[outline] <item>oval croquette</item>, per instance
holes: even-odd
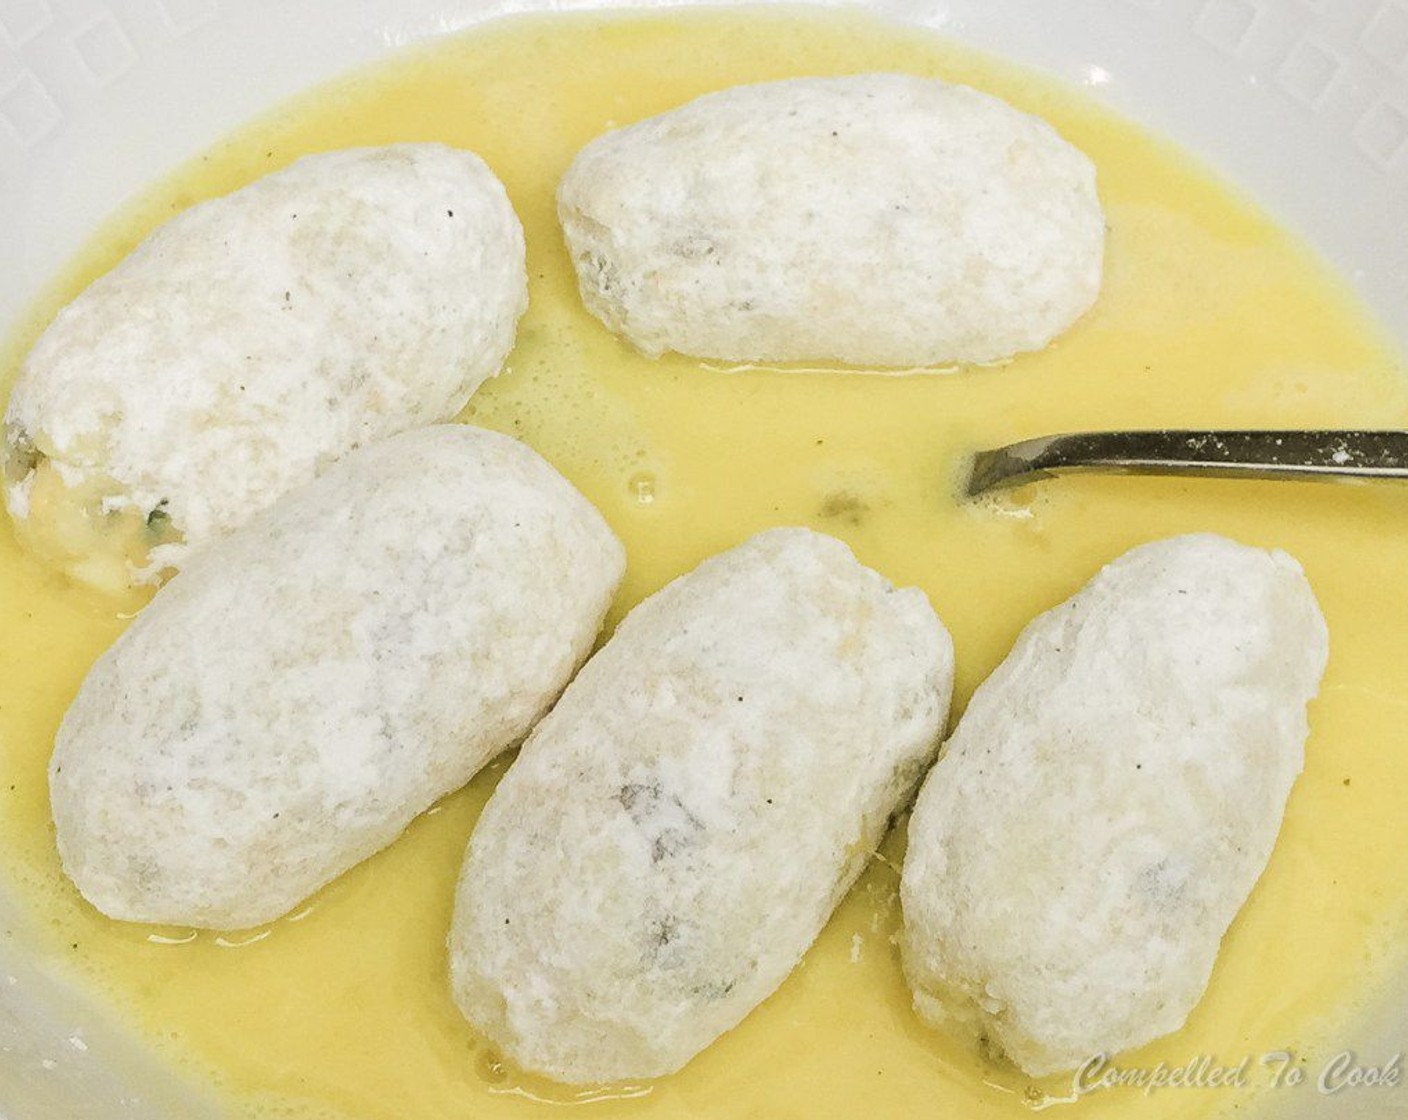
[[[856,878],[933,755],[946,717],[953,675],[952,643],[921,590],[899,590],[857,561],[842,542],[802,528],[768,531],[702,564],[635,608],[530,737],[478,821],[460,878],[449,949],[454,997],[468,1020],[522,1067],[568,1083],[651,1077],[672,1072],[740,1021],[788,976]]]
[[[1043,347],[1091,307],[1101,284],[1105,228],[1092,163],[1044,122],[974,89],[900,74],[872,74],[838,78],[806,78],[730,88],[595,139],[579,153],[558,187],[559,213],[585,304],[592,313],[646,354],[667,352],[734,361],[831,360],[855,365],[903,368],[991,362]]]
[[[395,436],[355,452],[196,558],[162,590],[87,675],[58,732],[49,775],[62,866],[92,904],[112,918],[214,928],[246,927],[275,919],[339,874],[391,842],[413,818],[523,736],[552,702],[589,651],[624,570],[624,550],[595,509],[540,456],[508,436],[444,424]]]
[[[505,360],[527,300],[522,229],[501,184],[477,155],[436,144],[408,144],[314,154],[224,197],[198,204],[166,223],[59,313],[24,361],[4,418],[6,502],[24,544],[71,576],[109,591],[158,581],[197,551],[355,447],[406,429],[451,419]]]
[[[1203,994],[1223,937],[1269,860],[1292,784],[1302,768],[1309,701],[1316,695],[1327,658],[1327,629],[1307,580],[1295,560],[1204,533],[1146,544],[1113,561],[1074,597],[1033,621],[971,701],[921,792],[911,819],[902,883],[904,965],[921,1018],[987,1037],[1034,1077],[1072,1068],[1095,1056],[1132,1048],[1178,1029]]]

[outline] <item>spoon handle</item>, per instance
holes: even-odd
[[[1408,430],[1140,430],[1136,431],[1075,433],[1036,438],[977,453],[972,462],[966,492],[969,497],[1060,473],[1080,471],[1133,474],[1184,475],[1255,479],[1408,478]]]

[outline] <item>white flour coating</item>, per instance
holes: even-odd
[[[144,516],[160,508],[183,539],[156,548],[146,569],[130,571],[133,582],[149,582],[353,448],[398,431],[452,418],[482,382],[500,370],[527,302],[523,233],[501,184],[477,155],[435,144],[408,144],[311,155],[228,196],[194,206],[155,231],[134,252],[62,310],[24,362],[4,419],[11,478],[5,500],[16,519],[28,517],[34,450],[56,469],[79,502],[101,493],[105,511],[134,506]]]
[[[973,89],[895,73],[838,78],[809,78],[730,88],[596,139],[582,150],[559,185],[559,214],[587,308],[648,355],[669,351],[735,361],[837,360],[858,365],[902,368],[993,361],[1043,347],[1089,309],[1099,292],[1105,228],[1092,163],[1044,122]]]
[[[558,1080],[576,1083],[661,1076],[678,1068],[744,1017],[788,976],[867,862],[892,815],[906,801],[936,748],[947,714],[954,667],[951,640],[920,589],[896,590],[836,540],[802,528],[769,531],[705,563],[635,608],[535,730],[487,806],[471,840],[460,879],[450,945],[453,996],[467,1019],[519,1065]]]
[[[411,820],[530,730],[587,655],[624,570],[624,551],[596,510],[542,458],[508,436],[445,424],[402,434],[361,449],[203,553],[165,587],[89,673],[60,727],[49,773],[62,865],[91,904],[113,918],[215,928],[246,927],[272,920],[395,838]]]
[[[921,791],[911,822],[902,885],[904,963],[919,1014],[932,1023],[984,1034],[1032,1076],[1073,1068],[1094,1055],[1129,1049],[1179,1029],[1203,993],[1224,935],[1268,862],[1291,787],[1303,765],[1307,703],[1317,694],[1328,651],[1327,629],[1314,596],[1296,560],[1205,533],[1137,547],[1105,568],[1076,596],[1030,623],[1006,659],[977,691]]]

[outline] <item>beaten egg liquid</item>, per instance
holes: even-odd
[[[542,17],[507,20],[379,65],[282,106],[166,180],[112,223],[13,338],[3,359],[6,380],[51,314],[167,216],[322,148],[432,139],[477,150],[503,179],[527,231],[531,302],[506,370],[473,398],[464,419],[521,437],[544,454],[601,508],[629,549],[629,575],[612,618],[701,559],[771,525],[802,523],[839,536],[894,582],[923,586],[957,643],[960,706],[1032,616],[1070,594],[1102,564],[1139,541],[1201,529],[1292,552],[1303,562],[1330,624],[1333,651],[1300,778],[1271,865],[1227,937],[1207,994],[1181,1032],[1120,1059],[1122,1066],[1180,1065],[1203,1053],[1234,1065],[1285,1048],[1316,1061],[1393,971],[1408,908],[1400,823],[1408,787],[1399,744],[1408,700],[1408,491],[1392,486],[1300,485],[1085,477],[1044,484],[983,505],[959,505],[953,491],[961,457],[973,448],[1061,430],[1150,426],[1408,426],[1403,360],[1331,275],[1293,238],[1179,152],[1072,91],[923,34],[849,14],[782,10]],[[766,1004],[677,1075],[652,1084],[574,1092],[513,1071],[458,1017],[447,990],[445,942],[455,877],[469,832],[505,761],[423,817],[396,843],[269,928],[224,935],[111,923],[85,904],[58,869],[45,773],[55,727],[87,668],[124,626],[115,605],[73,588],[20,552],[8,527],[0,532],[0,866],[47,937],[47,966],[75,979],[219,1098],[230,1116],[433,1120],[535,1117],[574,1101],[600,1119],[1015,1117],[1047,1105],[1081,1117],[1189,1117],[1252,1103],[1256,1090],[1106,1090],[1074,1101],[1068,1076],[1032,1081],[972,1045],[923,1028],[911,1013],[894,943],[901,837],[895,834],[793,975]],[[642,359],[583,311],[554,216],[554,185],[576,151],[595,135],[734,82],[896,69],[972,84],[1043,116],[1094,159],[1110,228],[1105,287],[1096,308],[1052,348],[996,368],[906,377],[768,369],[721,371],[684,358]]]

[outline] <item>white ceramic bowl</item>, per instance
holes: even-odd
[[[1408,0],[871,0],[871,8],[1055,73],[1203,155],[1319,246],[1408,346]],[[151,0],[0,0],[0,329],[13,320],[112,207],[252,115],[295,91],[415,40],[457,30],[507,11],[604,6],[595,0]],[[119,1116],[195,1120],[215,1112],[161,1072],[118,1024],[107,1023],[75,994],[49,979],[27,954],[23,917],[0,897],[0,920],[11,933],[0,945],[0,1108],[10,1120],[113,1120]],[[1268,1099],[1268,1114],[1283,1118],[1408,1115],[1408,1088],[1344,1098],[1292,1092]],[[1385,995],[1383,1014],[1342,1044],[1383,1059],[1408,1047],[1407,982]]]

